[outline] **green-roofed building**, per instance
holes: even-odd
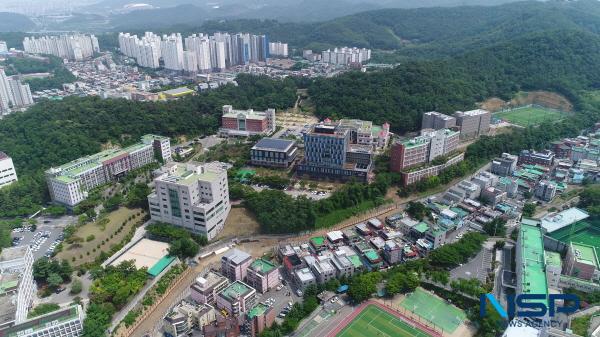
[[[273,263],[264,259],[260,258],[253,261],[248,268],[247,273],[247,278],[248,284],[255,288],[259,293],[264,293],[271,289],[276,288],[280,283],[280,277],[279,268]]]
[[[80,305],[76,305],[64,308],[33,318],[27,320],[18,324],[8,327],[0,328],[0,336],[5,337],[27,337],[50,336],[80,336],[83,329],[83,323],[85,315]]]
[[[247,314],[248,321],[250,322],[250,336],[259,336],[262,331],[267,328],[271,326],[275,320],[275,316],[276,312],[273,308],[263,303],[259,303],[251,309]]]
[[[530,301],[540,302],[547,306],[548,284],[546,274],[546,262],[544,254],[543,234],[540,227],[521,223],[517,240],[516,253],[517,294],[542,294],[546,298],[542,300],[532,300]]]
[[[225,310],[228,314],[238,317],[248,312],[258,303],[257,299],[256,290],[247,284],[241,281],[235,281],[217,295],[216,305],[219,310]]]
[[[322,236],[316,236],[318,237],[313,237],[309,240],[314,249],[318,251],[322,250],[325,246],[325,238]]]
[[[411,232],[415,235],[422,238],[429,229],[429,225],[428,224],[424,222],[420,222],[420,223],[413,227],[412,226]]]
[[[598,254],[597,255],[596,247],[580,243],[570,242],[565,261],[565,274],[582,279],[590,281],[600,281],[600,270]]]
[[[158,261],[151,267],[148,269],[147,273],[153,278],[157,276],[174,261],[175,261],[176,257],[172,257],[167,255],[163,257]]]
[[[141,138],[140,142],[124,148],[111,148],[95,154],[80,158],[57,167],[52,167],[45,172],[46,179],[52,201],[72,208],[86,199],[90,190],[96,187],[116,180],[133,170],[155,162],[157,157],[166,162],[171,160],[170,138],[154,135],[146,135]]]

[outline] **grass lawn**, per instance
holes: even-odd
[[[361,311],[359,315],[350,322],[336,337],[357,337],[370,336],[393,337],[429,337],[430,335],[412,326],[408,323],[380,308],[375,305],[369,305]]]
[[[401,303],[402,307],[435,324],[437,327],[441,327],[446,332],[453,333],[466,318],[466,314],[461,310],[447,303],[443,300],[423,289],[418,288],[412,293],[407,295]]]
[[[324,216],[318,217],[316,221],[316,228],[325,228],[330,227],[339,223],[351,217],[367,211],[376,207],[374,201],[364,201],[356,206],[348,208],[336,210]]]
[[[244,207],[232,207],[230,212],[226,220],[224,228],[222,232],[218,235],[218,239],[219,238],[234,236],[239,236],[250,235],[255,234],[260,232],[260,226],[253,214]]]
[[[108,251],[112,245],[118,244],[129,232],[134,225],[142,217],[137,217],[132,220],[128,220],[130,216],[137,214],[143,210],[139,209],[130,209],[123,207],[106,215],[107,222],[100,219],[95,222],[86,224],[78,228],[74,235],[82,239],[82,241],[74,244],[63,243],[63,250],[56,255],[59,260],[65,259],[75,266],[94,261],[101,251]],[[118,229],[125,220],[127,223],[123,229],[117,233]],[[93,240],[89,241],[86,240],[93,235]],[[105,241],[104,245],[101,241]]]
[[[525,127],[527,126],[540,124],[541,122],[549,120],[556,120],[564,117],[564,113],[555,110],[547,109],[539,107],[524,107],[496,113],[493,116],[507,121],[514,124],[520,125]]]

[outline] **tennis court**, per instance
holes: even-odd
[[[537,106],[526,106],[505,111],[495,113],[494,117],[502,119],[514,124],[517,124],[523,126],[527,126],[539,124],[544,121],[557,120],[565,116],[562,112]]]
[[[412,326],[408,323],[380,308],[376,305],[370,304],[363,309],[341,332],[336,335],[336,337],[359,337],[370,336],[393,337],[431,337],[430,335]]]
[[[565,243],[574,242],[596,247],[596,249],[600,249],[600,222],[597,221],[593,223],[585,221],[580,221],[580,222],[562,228],[549,234],[549,236],[557,240]]]
[[[401,303],[401,306],[434,324],[445,332],[453,333],[466,318],[466,314],[461,310],[421,288],[417,288],[414,292],[407,295]]]

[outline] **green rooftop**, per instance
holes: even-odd
[[[599,268],[598,259],[595,248],[591,246],[579,243],[571,242],[571,246],[576,255],[577,262],[595,266],[595,268]]]
[[[420,223],[413,227],[414,230],[422,234],[426,233],[429,228],[429,226],[428,224],[424,222],[420,222]]]
[[[316,237],[314,237],[310,239],[311,243],[316,247],[319,247],[323,245],[325,241],[324,237],[320,236]]]
[[[371,249],[364,252],[365,257],[371,262],[378,260],[380,260],[380,256],[377,253],[377,252],[372,249]]]
[[[560,254],[556,252],[550,251],[545,251],[545,261],[547,266],[552,266],[561,267],[562,263]]]
[[[520,255],[523,261],[516,261],[521,264],[522,272],[520,279],[520,287],[523,294],[541,294],[548,295],[548,291],[547,280],[545,270],[545,264],[543,240],[543,235],[540,227],[525,224],[521,223],[518,242],[521,245],[516,248],[520,250]],[[547,299],[545,299],[543,304],[547,304]]]
[[[72,306],[68,308],[63,308],[41,316],[33,318],[21,323],[8,328],[3,331],[5,337],[13,337],[22,336],[25,332],[29,334],[53,325],[66,321],[76,319],[79,315],[77,306]]]
[[[176,259],[176,257],[172,257],[167,255],[163,257],[157,262],[149,269],[148,269],[147,273],[153,277],[155,277],[158,275],[168,266]]]
[[[259,303],[249,311],[248,314],[247,313],[249,319],[253,319],[255,317],[264,315],[264,314],[269,308],[270,307],[265,304],[261,303]]]
[[[355,255],[349,255],[348,258],[351,262],[353,264],[354,268],[359,268],[363,266],[363,265],[362,261],[361,261],[359,256]]]
[[[254,261],[250,266],[250,268],[254,270],[263,274],[269,273],[271,271],[277,267],[274,264],[269,261],[259,258]]]
[[[251,287],[240,281],[236,281],[231,284],[219,294],[228,300],[228,301],[233,302],[237,301],[238,298],[243,297],[249,293],[253,290]]]

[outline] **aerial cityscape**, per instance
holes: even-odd
[[[335,0],[331,1],[149,0],[141,4],[124,0],[10,0],[0,3],[0,337],[237,337],[600,337],[600,1],[561,1]]]

